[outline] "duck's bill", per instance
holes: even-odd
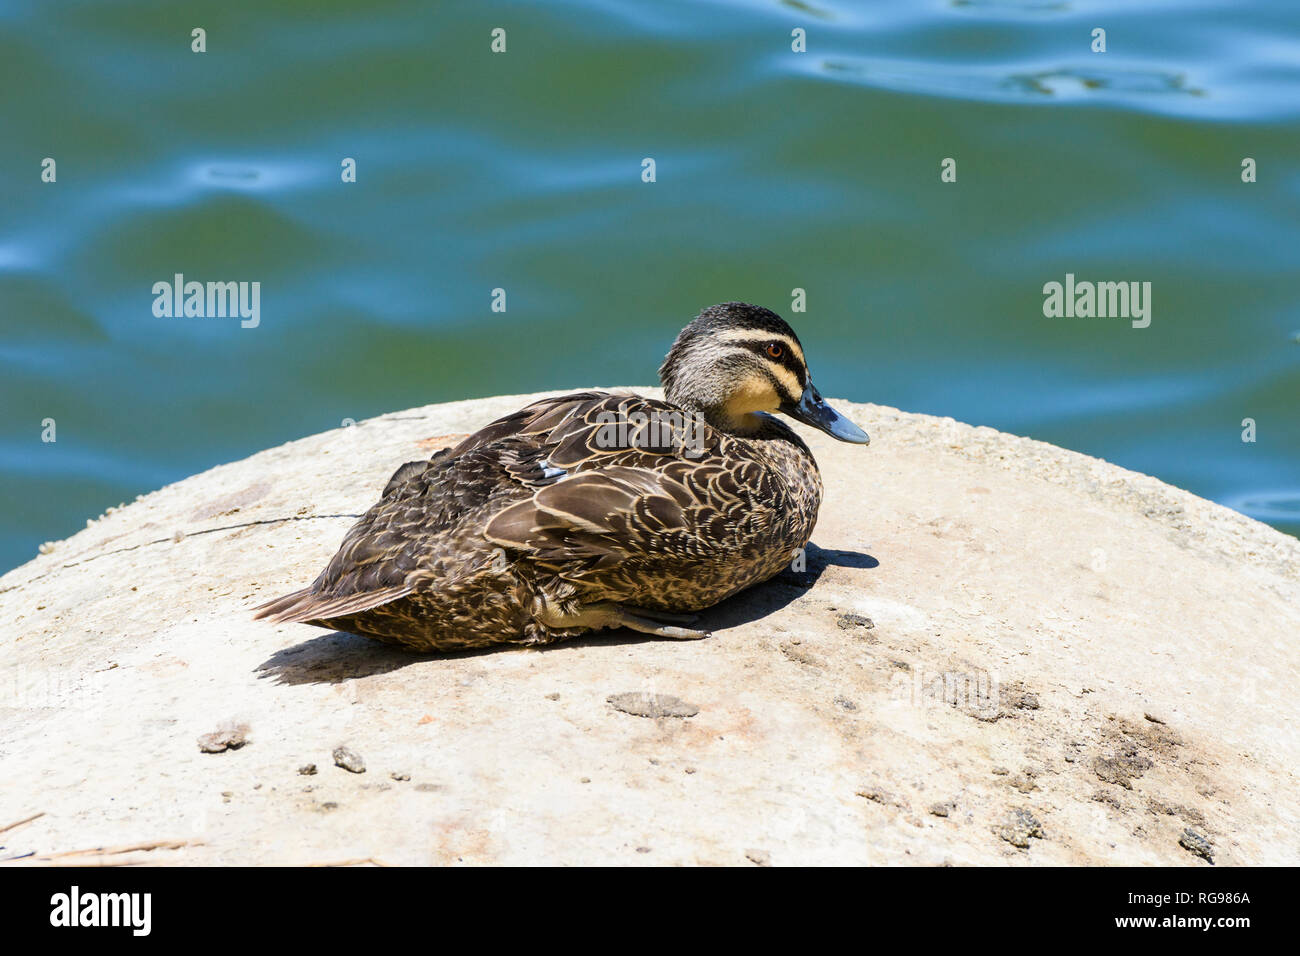
[[[870,438],[862,429],[828,405],[814,386],[809,382],[797,404],[787,404],[782,407],[783,412],[798,421],[821,430],[839,440],[852,443],[869,444]]]

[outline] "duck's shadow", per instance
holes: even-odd
[[[663,639],[621,628],[533,648],[504,644],[458,652],[421,654],[341,631],[331,631],[276,652],[256,668],[258,674],[284,684],[334,684],[389,672],[422,661],[458,659],[505,652],[528,650],[553,653],[586,646],[635,644]],[[878,568],[879,561],[867,553],[821,548],[810,542],[805,551],[806,571],[785,570],[769,581],[746,590],[701,613],[696,627],[711,630],[733,627],[768,616],[792,602],[815,584],[827,567],[834,566],[863,569]]]

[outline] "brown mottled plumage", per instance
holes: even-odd
[[[826,406],[810,383],[798,340],[785,322],[768,310],[736,302],[708,308],[680,334],[660,371],[667,400],[590,391],[541,400],[495,422],[427,461],[405,463],[391,478],[379,500],[348,533],[336,555],[311,586],[264,604],[256,616],[346,630],[422,650],[453,650],[499,643],[544,644],[605,627],[625,626],[670,637],[707,637],[683,626],[682,612],[698,611],[779,572],[811,536],[822,496],[820,474],[808,448],[793,431],[768,413],[781,410],[847,441],[866,442],[866,435]]]

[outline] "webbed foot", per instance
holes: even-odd
[[[711,632],[684,627],[676,625],[691,624],[698,620],[698,615],[684,615],[646,609],[612,605],[609,616],[612,624],[620,625],[641,632],[674,639],[693,640],[708,638],[712,636]]]

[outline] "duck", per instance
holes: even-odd
[[[871,440],[859,426],[833,409],[813,385],[800,341],[786,321],[768,308],[728,301],[705,309],[679,333],[659,370],[664,399],[592,389],[541,399],[488,425],[428,459],[399,466],[377,501],[346,534],[337,552],[311,585],[258,606],[254,616],[277,624],[300,623],[353,633],[421,652],[450,652],[501,644],[543,645],[615,627],[671,639],[706,639],[710,632],[694,628],[699,612],[786,569],[812,536],[823,494],[820,472],[809,447],[779,414],[845,441],[865,445]]]

